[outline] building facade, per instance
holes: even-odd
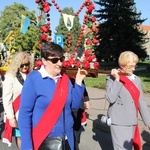
[[[146,37],[145,35],[146,41],[147,41],[145,45],[147,53],[149,56],[149,61],[150,59],[150,26],[146,25],[143,25],[139,27],[144,31],[145,34],[146,32]]]

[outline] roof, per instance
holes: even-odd
[[[139,27],[146,31],[150,31],[150,26],[146,25],[143,25]]]
[[[150,26],[146,25],[142,25],[142,26],[139,27],[144,31],[146,31],[144,32],[148,34],[144,37],[150,39]]]

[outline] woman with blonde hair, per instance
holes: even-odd
[[[106,98],[109,103],[110,103],[109,107],[108,114],[111,120],[111,123],[110,128],[114,150],[121,150],[125,149],[130,150],[134,147],[135,150],[141,150],[142,148],[138,126],[138,112],[140,112],[141,117],[143,121],[146,126],[150,127],[150,114],[148,108],[144,99],[141,82],[140,78],[135,75],[134,73],[136,65],[137,64],[139,59],[137,55],[131,51],[125,51],[121,53],[119,57],[118,62],[120,69],[115,69],[115,68],[111,70],[111,74],[107,76],[106,83]]]
[[[8,146],[11,146],[12,138],[12,136],[15,136],[17,148],[20,149],[21,142],[20,137],[20,133],[17,125],[18,115],[20,100],[20,96],[22,89],[24,81],[25,80],[28,73],[32,70],[33,66],[33,61],[31,57],[28,53],[24,52],[20,51],[22,52],[15,53],[17,54],[13,57],[12,61],[9,66],[7,72],[6,70],[5,78],[3,82],[3,96],[2,94],[4,111],[5,112],[4,117],[5,127],[4,131],[3,142],[8,144]]]

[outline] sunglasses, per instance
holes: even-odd
[[[24,66],[28,67],[30,65],[29,61],[28,63],[22,64],[21,63],[20,68],[23,68]]]
[[[63,56],[59,58],[47,58],[47,60],[52,62],[54,64],[58,62],[60,59],[60,62],[63,62],[65,59],[65,57]]]

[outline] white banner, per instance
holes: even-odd
[[[76,17],[71,15],[66,14],[62,14],[63,16],[64,23],[68,30],[70,31],[72,29],[74,21],[74,17]]]

